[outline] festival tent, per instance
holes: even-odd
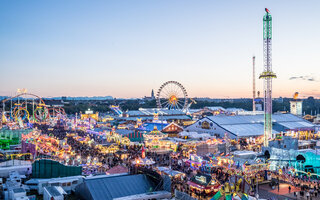
[[[188,137],[193,135],[197,135],[199,133],[195,132],[191,132],[183,131],[179,133],[179,136],[183,137],[188,136]]]
[[[120,134],[129,138],[131,142],[139,142],[143,141],[143,134],[145,134],[141,131],[137,131],[122,129],[118,129],[117,128],[116,133]]]
[[[129,196],[133,195],[142,194],[153,191],[155,187],[154,183],[149,179],[147,175],[141,174],[136,175],[124,175],[112,176],[96,177],[98,178],[93,177],[84,179],[84,182],[78,186],[77,186],[76,190],[76,194],[80,196],[82,199],[93,200],[100,200],[102,199],[107,200],[111,200],[117,198]]]

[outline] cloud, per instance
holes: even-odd
[[[302,76],[298,77],[290,77],[289,80],[302,79],[304,77]]]
[[[289,80],[303,80],[313,82],[317,82],[317,80],[312,76],[311,76],[305,75],[307,76],[302,76],[290,77]]]
[[[313,78],[309,78],[306,80],[311,81],[315,81],[315,79]]]

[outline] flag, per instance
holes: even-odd
[[[245,171],[245,166],[246,168],[245,162],[242,166],[242,171]]]
[[[142,159],[146,158],[145,157],[145,150],[143,146],[142,147]]]

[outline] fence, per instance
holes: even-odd
[[[60,163],[56,161],[48,160],[36,160],[32,165],[32,177],[35,178],[52,178],[61,177],[74,176],[81,175],[82,173],[82,167],[74,166],[67,166]]]

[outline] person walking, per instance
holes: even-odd
[[[278,192],[279,194],[280,186],[280,182],[279,177],[277,177],[278,187]]]
[[[291,192],[291,186],[289,184],[288,191],[289,189],[289,195]]]
[[[306,191],[306,194],[307,200],[309,200],[310,196],[310,195],[309,191]]]

